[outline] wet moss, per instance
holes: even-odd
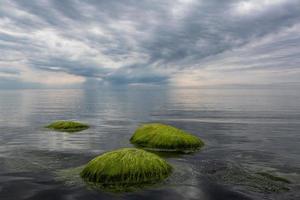
[[[162,181],[170,175],[172,171],[172,167],[164,160],[158,156],[140,149],[130,148],[125,148],[105,153],[95,158],[89,162],[81,172],[80,174],[83,179],[91,185],[95,185],[98,187],[114,190],[125,190],[132,187],[139,187],[145,185],[153,184]]]
[[[199,138],[195,136],[177,128],[167,125],[156,123],[152,123],[150,124],[146,124],[139,127],[138,128],[130,139],[131,143],[132,143],[140,147],[144,147],[164,151],[194,151],[204,146],[204,142]]]
[[[67,132],[77,132],[82,131],[89,128],[89,125],[73,121],[57,121],[52,123],[45,127],[56,131]]]

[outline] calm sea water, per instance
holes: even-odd
[[[135,87],[137,88],[102,88],[91,90],[0,90],[0,200],[36,200],[113,199],[166,199],[171,200],[199,199],[203,200],[228,199],[300,199],[300,91],[289,89],[180,89]],[[89,188],[77,177],[66,177],[62,175],[63,170],[81,166],[95,156],[107,151],[123,147],[130,147],[129,138],[140,123],[160,122],[172,125],[197,135],[205,141],[206,145],[201,151],[191,154],[170,154],[162,155],[175,167],[175,171],[169,179],[162,183],[133,192],[117,194]],[[266,171],[289,179],[293,183],[286,185],[290,191],[274,192],[259,187],[266,187],[266,182],[253,183],[252,173]],[[50,131],[42,127],[55,120],[77,120],[90,124],[91,128],[82,132],[73,134]]]

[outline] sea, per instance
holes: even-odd
[[[300,199],[300,90],[293,88],[183,88],[148,86],[136,86],[120,87],[105,86],[97,88],[62,89],[36,89],[0,90],[0,200],[98,200],[102,199],[147,200],[237,200],[264,199],[293,200]],[[159,183],[142,187],[132,191],[114,192],[99,188],[91,187],[82,180],[75,169],[84,165],[93,158],[105,152],[126,147],[134,147],[129,140],[137,127],[143,124],[153,122],[171,125],[198,136],[205,142],[205,146],[197,152],[154,152],[168,161],[175,168],[169,178]],[[89,124],[90,128],[81,132],[73,133],[55,132],[44,127],[55,120],[73,120]],[[273,177],[282,177],[285,181],[279,180]],[[266,173],[271,176],[261,175]]]

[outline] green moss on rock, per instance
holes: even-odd
[[[161,150],[184,151],[193,151],[198,149],[204,146],[204,142],[199,138],[195,136],[177,128],[167,125],[156,123],[152,123],[150,124],[146,124],[139,127],[138,128],[130,139],[131,143],[141,147],[152,148]]]
[[[172,171],[172,167],[164,160],[158,156],[154,154],[140,149],[132,148],[124,148],[113,151],[105,153],[95,158],[88,163],[85,167],[80,174],[82,178],[86,181],[90,183],[95,183],[101,186],[120,188],[150,184],[152,184],[161,181],[170,175]]]
[[[69,132],[76,132],[84,130],[89,128],[90,127],[86,124],[81,123],[72,121],[58,121],[51,123],[50,125],[46,126],[46,128],[52,129],[56,131]]]

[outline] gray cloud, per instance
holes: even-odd
[[[288,70],[290,74],[282,78],[297,82],[296,78],[299,70],[300,18],[300,4],[299,0],[249,1],[236,0],[222,1],[215,0],[207,1],[194,1],[190,0],[166,1],[153,0],[149,1],[127,0],[106,1],[90,0],[34,0],[30,1],[12,0],[4,0],[0,9],[0,47],[2,54],[0,58],[0,77],[2,72],[7,74],[12,65],[22,81],[30,80],[30,73],[49,72],[63,73],[81,77],[97,79],[115,84],[145,83],[164,84],[175,81],[180,73],[186,74],[191,71],[202,76],[209,72],[208,78],[218,79],[223,72],[229,82],[232,75],[240,72],[240,76],[245,76],[249,82],[256,80],[256,76],[249,77],[254,70],[264,74],[259,81],[275,82],[278,78],[278,73]],[[22,71],[26,71],[25,76]]]
[[[17,70],[10,68],[2,68],[1,70],[0,68],[0,73],[3,73],[11,75],[17,75],[21,73]]]
[[[132,65],[130,66],[124,67],[114,71],[115,72],[111,73],[104,77],[104,80],[106,80],[115,84],[137,84],[141,83],[148,84],[163,84],[167,82],[168,78],[168,76],[156,71],[152,69],[149,69],[148,66],[140,65]]]
[[[38,69],[43,70],[55,72],[59,71],[64,72],[75,75],[84,76],[90,78],[94,77],[96,78],[100,78],[105,76],[105,75],[110,71],[100,66],[93,66],[93,63],[86,62],[82,61],[74,61],[70,60],[60,57],[49,57],[48,59],[44,60],[31,60],[29,61],[30,65],[31,66]]]

